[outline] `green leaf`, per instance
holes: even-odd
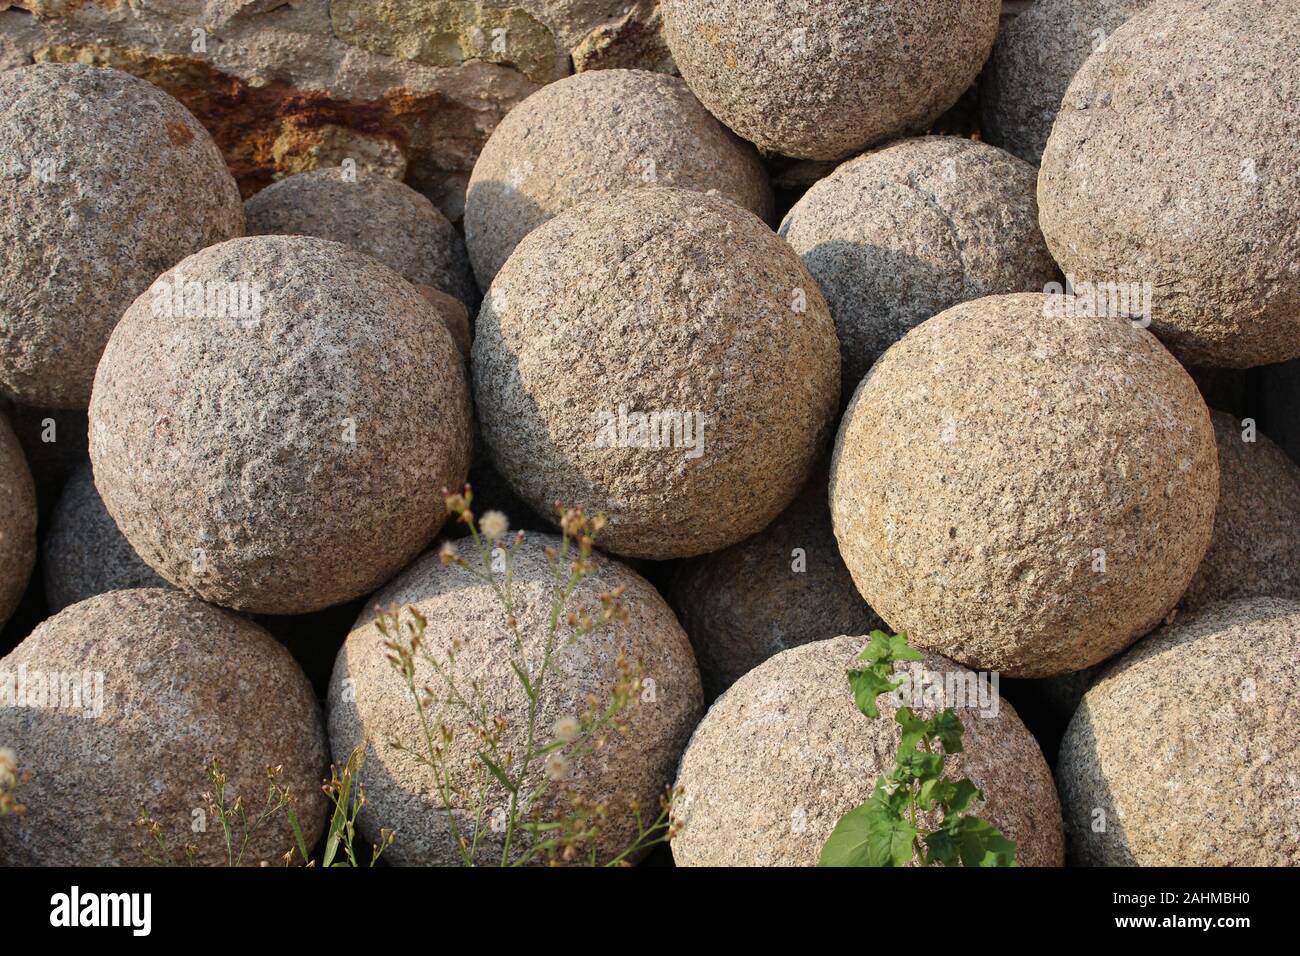
[[[960,861],[959,849],[956,840],[951,832],[942,828],[924,836],[923,840],[926,851],[924,862],[926,866],[938,864],[944,866],[957,866]]]
[[[913,842],[918,832],[905,820],[892,811],[888,804],[879,798],[879,789],[877,794],[861,806],[845,814],[840,820],[821,851],[819,866],[834,867],[879,867],[907,865],[913,859]]]
[[[964,778],[951,784],[952,788],[951,795],[945,798],[943,803],[946,814],[951,815],[966,813],[976,800],[982,800],[984,795],[980,789],[968,778]]]
[[[855,703],[859,710],[868,717],[875,718],[879,716],[877,701],[878,696],[892,691],[895,686],[895,680],[879,672],[877,664],[874,668],[848,671],[849,681],[854,693]]]
[[[962,752],[963,748],[962,740],[965,726],[950,707],[931,719],[931,734],[938,739],[946,754],[956,754]]]
[[[915,750],[918,744],[931,734],[931,722],[918,716],[908,707],[900,707],[895,711],[894,718],[902,729],[902,735],[899,747],[900,752]]]
[[[925,655],[909,646],[906,633],[901,633],[892,636],[889,640],[891,657],[895,661],[922,661]]]
[[[515,786],[502,769],[494,762],[490,758],[484,751],[478,751],[477,757],[499,782],[511,793],[515,792]]]
[[[1016,866],[1016,845],[990,824],[978,817],[966,815],[945,821],[944,829],[948,830],[956,844],[962,865],[968,867],[1007,867]]]
[[[905,752],[900,749],[896,759],[897,763],[897,769],[905,778],[923,782],[940,778],[943,774],[945,759],[943,754],[914,750]]]
[[[891,654],[891,641],[890,636],[879,630],[873,630],[869,636],[869,642],[860,653],[859,659],[871,663],[881,662],[892,663]]]

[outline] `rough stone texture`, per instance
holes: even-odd
[[[68,606],[104,592],[137,588],[164,588],[169,586],[136,553],[109,515],[95,487],[91,470],[87,463],[69,480],[54,511],[50,527],[42,543],[42,565],[46,598],[51,613],[56,613]]]
[[[465,304],[459,299],[426,285],[417,288],[432,307],[451,334],[463,359],[468,360],[470,353],[472,338],[469,318]]]
[[[153,81],[183,102],[212,131],[246,197],[278,177],[353,158],[366,168],[404,178],[455,220],[460,218],[468,175],[487,136],[513,105],[542,85],[570,73],[570,53],[582,69],[601,64],[671,69],[658,32],[655,6],[645,0],[236,0],[190,0],[164,3],[99,0],[90,3],[19,0],[0,12],[0,69],[37,61],[73,61],[115,66]]]
[[[534,511],[551,517],[556,500],[609,515],[601,546],[617,554],[656,559],[691,556],[719,550],[763,529],[790,503],[809,475],[832,421],[839,390],[839,357],[832,319],[816,284],[787,245],[752,214],[721,197],[673,189],[641,189],[573,208],[527,236],[499,274],[480,311],[472,358],[476,404],[485,441],[499,470]],[[633,414],[658,416],[655,428],[634,425]]]
[[[570,641],[559,653],[557,669],[542,689],[537,728],[548,742],[557,719],[585,711],[590,694],[604,707],[618,680],[618,657],[637,667],[654,694],[630,705],[628,733],[612,735],[603,748],[573,761],[566,783],[573,796],[608,805],[609,819],[596,843],[599,861],[607,861],[627,848],[635,834],[630,802],[653,808],[669,785],[681,751],[703,711],[699,676],[687,637],[662,598],[647,582],[617,562],[595,554],[596,574],[579,585],[569,609],[598,610],[598,594],[624,586],[621,602],[631,617]],[[393,740],[419,750],[420,724],[400,674],[393,669],[371,608],[359,618],[336,663],[329,695],[329,735],[336,762],[344,759],[364,739],[370,741],[365,773],[368,803],[360,818],[361,832],[373,840],[384,826],[402,834],[384,858],[400,865],[448,865],[460,862],[430,770],[411,753],[393,748]],[[443,565],[436,554],[428,554],[382,591],[373,603],[386,608],[416,607],[428,622],[423,644],[439,662],[458,644],[452,671],[463,686],[471,673],[494,714],[508,721],[502,748],[523,755],[526,729],[526,698],[511,666],[511,641],[502,608],[491,587],[465,568]],[[517,618],[533,668],[539,664],[555,584],[542,549],[559,544],[557,537],[530,533],[513,558],[513,592]],[[467,803],[456,811],[459,828],[472,835],[475,778],[483,769],[472,756],[482,746],[469,730],[461,711],[450,705],[438,712],[456,731],[448,750],[453,786]],[[541,819],[553,820],[571,813],[571,803],[552,785],[539,808]],[[416,682],[442,696],[446,689],[426,661],[417,667]],[[484,832],[484,858],[501,858],[501,836]],[[489,812],[505,805],[505,789],[494,786],[488,793]],[[529,786],[541,783],[540,768],[535,762]]]
[[[6,622],[20,602],[35,562],[37,515],[35,486],[20,444],[6,418],[0,413],[0,628]]]
[[[1039,185],[1041,221],[1049,247],[1065,272],[1084,282],[1151,283],[1154,288],[1152,329],[1186,365],[1245,367],[1277,362],[1300,355],[1300,128],[1294,104],[1300,99],[1300,73],[1293,64],[1300,43],[1300,20],[1293,5],[1264,0],[1184,0],[1157,4],[1134,16],[1110,36],[1105,50],[1090,58],[1072,80],[1044,155]]]
[[[318,170],[288,177],[259,192],[245,203],[248,235],[306,235],[339,242],[371,255],[418,287],[425,286],[455,297],[469,308],[476,309],[479,296],[460,234],[429,200],[406,185],[383,176],[358,172],[351,181],[340,168]]]
[[[127,305],[159,275],[189,253],[243,233],[244,223],[238,192],[212,139],[179,103],[152,86],[121,72],[71,65],[36,65],[0,73],[0,259],[0,389],[27,404],[80,409],[88,404],[95,368],[108,336]]]
[[[1210,417],[1193,381],[1153,336],[1125,320],[1049,315],[1049,295],[1021,294],[986,298],[955,307],[920,325],[886,353],[860,385],[842,424],[832,465],[830,504],[841,552],[863,596],[895,631],[907,631],[915,643],[981,670],[999,670],[1013,677],[1044,677],[1084,668],[1112,655],[1160,623],[1180,598],[1209,547],[1220,478]]]
[[[94,479],[109,512],[140,556],[168,582],[220,605],[264,613],[303,613],[347,600],[379,587],[425,547],[444,520],[442,489],[464,483],[470,451],[470,409],[464,367],[451,336],[419,292],[378,261],[343,245],[310,237],[261,236],[221,243],[183,261],[155,285],[169,289],[179,275],[215,288],[236,281],[261,290],[261,310],[253,321],[155,309],[158,297],[148,293],[133,304],[115,330],[98,371],[90,415]]]
[[[1217,410],[1211,415],[1218,449],[1220,488],[1211,546],[1179,606],[1188,611],[1216,602],[1262,596],[1300,600],[1300,469],[1280,448],[1253,428],[1251,442],[1244,441],[1243,422]]]
[[[881,716],[873,720],[858,712],[846,676],[866,638],[843,636],[783,651],[748,673],[714,704],[693,735],[681,763],[677,781],[684,789],[674,814],[685,826],[672,841],[673,857],[678,866],[813,866],[839,818],[869,797],[877,777],[892,768],[900,737],[889,698],[881,698]],[[952,775],[969,776],[986,794],[975,810],[1017,844],[1017,861],[1023,866],[1060,866],[1063,855],[1060,810],[1051,774],[1036,743],[1008,702],[1000,699],[996,717],[962,708],[965,750],[947,763]],[[941,673],[966,670],[933,654],[922,662],[927,671]]]
[[[75,470],[88,462],[88,424],[86,411],[78,409],[40,409],[14,403],[0,396],[0,414],[7,415],[25,455],[33,477],[42,511],[55,502],[64,484]]]
[[[291,787],[306,842],[311,846],[325,827],[326,800],[319,786],[326,770],[326,744],[319,707],[304,676],[287,651],[253,623],[170,590],[140,589],[100,595],[50,618],[0,662],[0,679],[16,680],[24,667],[30,695],[35,675],[58,675],[91,685],[102,675],[102,713],[91,718],[94,693],[73,700],[61,695],[57,707],[22,706],[0,708],[0,735],[35,776],[23,791],[27,814],[0,818],[0,863],[9,865],[74,866],[146,865],[141,831],[131,825],[143,812],[158,821],[173,848],[193,843],[199,865],[226,865],[227,853],[220,827],[203,795],[211,791],[208,769],[214,759],[228,779],[228,801],[241,795],[249,809],[262,806],[267,796],[267,767],[282,767],[280,784]],[[296,843],[283,816],[253,834],[245,863],[275,862]],[[194,833],[194,810],[208,812],[208,831]]]
[[[1059,275],[1038,226],[1035,169],[997,148],[955,137],[928,137],[903,141],[850,160],[814,185],[786,216],[780,230],[818,282],[834,316],[841,345],[843,390],[849,394],[881,353],[915,325],[956,304],[987,295],[1042,290]]]
[[[692,641],[708,698],[716,697],[744,674],[781,650],[843,634],[866,634],[882,623],[862,599],[841,559],[831,526],[827,489],[827,468],[823,463],[788,509],[764,530],[724,550],[677,564],[667,595]]]
[[[660,186],[719,192],[768,221],[772,215],[772,190],[756,152],[717,122],[699,103],[680,79],[644,71],[606,70],[580,74],[544,88],[513,110],[490,137],[471,176],[465,211],[466,239],[479,283],[485,289],[522,238],[548,220],[585,200],[607,199],[629,188]]]
[[[1040,0],[1001,28],[990,62],[983,75],[980,92],[982,130],[988,142],[1001,147],[1031,163],[1038,164],[1070,81],[1090,54],[1101,48],[1114,30],[1155,0]]]
[[[785,0],[663,0],[665,35],[680,73],[704,105],[732,130],[763,148],[798,158],[838,159],[901,133],[923,130],[953,104],[974,81],[990,52],[998,29],[1000,0],[822,0],[793,6]]]
[[[1294,866],[1300,864],[1300,828],[1295,805],[1300,756],[1295,734],[1300,708],[1295,689],[1300,676],[1300,603],[1268,597],[1219,604],[1179,619],[1143,641],[1106,670],[1085,696],[1065,735],[1057,768],[1071,861],[1083,865],[1202,866]]]

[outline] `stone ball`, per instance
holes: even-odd
[[[1300,469],[1285,453],[1254,427],[1218,410],[1211,415],[1218,449],[1220,488],[1210,548],[1180,603],[1183,610],[1193,610],[1215,602],[1262,596],[1300,600]]]
[[[1001,0],[912,0],[906,3],[864,3],[859,0],[819,0],[791,6],[786,0],[664,0],[665,36],[684,80],[703,104],[728,127],[765,150],[803,159],[842,159],[870,145],[907,132],[922,131],[949,108],[974,81],[992,49],[999,23]]]
[[[358,171],[351,175],[336,166],[293,175],[277,181],[249,198],[244,205],[249,235],[308,235],[345,244],[376,258],[418,287],[426,287],[452,296],[471,309],[477,308],[479,296],[462,238],[449,221],[425,196],[395,178]]]
[[[327,802],[321,790],[327,751],[320,708],[305,677],[288,652],[256,624],[172,590],[138,589],[106,593],[69,607],[37,627],[14,651],[0,660],[0,693],[12,693],[17,706],[0,707],[0,736],[34,777],[22,792],[27,814],[0,818],[0,863],[9,865],[74,866],[146,865],[145,844],[156,850],[146,834],[132,825],[142,813],[157,821],[178,858],[184,844],[194,844],[198,865],[227,865],[223,833],[204,795],[212,791],[209,771],[214,761],[227,778],[227,806],[239,796],[250,809],[266,805],[269,767],[281,767],[279,785],[290,787],[306,843],[311,847],[324,828]],[[286,818],[278,816],[253,832],[243,863],[275,862],[296,844]],[[208,814],[207,832],[193,832],[195,810]]]
[[[893,768],[900,736],[889,697],[879,698],[880,717],[872,720],[858,711],[846,676],[867,638],[842,636],[782,651],[741,677],[713,706],[693,734],[681,762],[677,783],[684,791],[674,805],[674,818],[683,826],[671,842],[677,866],[815,866],[823,846],[841,816],[870,797],[876,778]],[[931,654],[920,664],[929,676],[922,682],[918,666],[912,685],[929,687],[931,705],[912,708],[928,715],[942,692],[944,705],[954,707],[964,726],[964,751],[947,762],[948,777],[969,777],[986,795],[972,810],[1017,843],[1017,862],[1023,866],[1060,866],[1064,858],[1060,810],[1052,776],[1038,745],[1008,702],[985,681],[984,697],[959,694],[974,675],[952,662]]]
[[[68,481],[56,506],[42,545],[42,564],[46,598],[51,614],[104,592],[137,588],[164,588],[170,586],[142,560],[123,535],[106,509],[94,484],[91,468],[87,463]]]
[[[244,233],[244,220],[238,189],[214,141],[184,106],[152,84],[119,71],[76,64],[34,64],[0,72],[0,156],[4,157],[6,187],[0,191],[0,249],[4,250],[0,276],[0,390],[29,405],[84,409],[89,401],[95,369],[111,332],[126,308],[159,275],[190,253]]]
[[[1294,53],[1300,46],[1300,22],[1292,5],[1265,0],[1190,0],[1154,5],[1130,18],[1078,72],[1069,87],[1044,154],[1038,188],[1041,224],[1052,254],[1072,281],[1149,298],[1151,328],[1185,365],[1248,367],[1278,362],[1300,355],[1300,234],[1300,151],[1294,104],[1300,99],[1300,72],[1294,68]]]
[[[107,510],[137,553],[166,581],[214,603],[244,611],[281,614],[306,613],[371,592],[426,548],[446,517],[442,489],[460,487],[467,473],[471,438],[469,395],[463,364],[451,335],[416,289],[376,260],[341,244],[310,237],[260,236],[221,243],[184,260],[130,307],[113,334],[97,374],[90,414],[93,475]]]
[[[694,646],[707,697],[715,698],[746,673],[776,653],[793,647],[843,634],[864,634],[883,625],[859,594],[842,560],[832,531],[827,492],[827,467],[821,466],[789,507],[766,529],[721,551],[677,563],[666,594]]]
[[[1031,163],[1038,164],[1071,79],[1089,56],[1106,43],[1111,33],[1153,0],[1038,0],[1002,27],[980,84],[981,129],[986,140]]]
[[[680,78],[645,71],[614,69],[580,73],[543,87],[514,108],[491,134],[476,163],[468,185],[464,223],[469,252],[480,284],[486,289],[520,241],[544,222],[584,201],[608,199],[627,189],[658,186],[720,192],[767,221],[773,216],[773,200],[767,175],[753,146],[740,141],[703,108]]]
[[[858,388],[841,425],[832,465],[830,500],[839,549],[865,599],[895,631],[906,631],[917,645],[979,669],[1000,671],[1011,677],[1045,677],[1082,669],[1114,654],[1157,625],[1179,601],[1210,544],[1219,482],[1213,428],[1194,381],[1150,333],[1123,319],[1082,317],[1048,294],[1018,294],[985,298],[954,307],[918,326],[885,354]]]
[[[1037,173],[1032,167],[1000,149],[957,137],[929,137],[902,141],[850,160],[814,185],[789,212],[780,230],[817,281],[830,306],[840,339],[843,389],[848,395],[881,354],[911,328],[955,304],[988,295],[1042,290],[1059,275],[1039,229],[1035,192]]]
[[[1300,828],[1295,810],[1296,779],[1300,777],[1300,749],[1295,734],[1300,708],[1295,689],[1300,677],[1300,602],[1271,598],[1252,598],[1215,605],[1183,617],[1147,638],[1106,669],[1087,692],[1064,737],[1057,767],[1071,862],[1084,865],[1139,866],[1300,866]]]
[[[37,543],[36,533],[38,516],[34,483],[21,447],[7,419],[0,414],[0,628],[5,623],[21,601],[35,562]]]
[[[539,698],[536,726],[540,745],[555,740],[556,722],[608,704],[620,677],[619,659],[637,670],[641,695],[628,706],[626,733],[612,734],[602,748],[582,755],[562,748],[564,758],[573,755],[563,787],[549,785],[536,807],[539,819],[554,820],[569,815],[576,799],[605,804],[609,817],[594,845],[598,861],[608,861],[626,849],[636,834],[632,803],[653,811],[668,787],[686,740],[702,714],[701,684],[689,641],[666,603],[649,583],[618,562],[594,553],[595,573],[580,584],[566,608],[596,613],[599,594],[620,587],[628,618],[579,636],[562,623],[553,665],[544,680],[537,677],[548,638],[547,624],[556,585],[544,548],[560,546],[558,537],[531,533],[514,551],[512,578],[514,611]],[[373,841],[384,827],[400,834],[384,858],[400,865],[452,865],[460,862],[432,770],[420,760],[421,723],[370,609],[359,618],[337,659],[328,697],[329,738],[337,763],[366,740],[367,804],[360,818],[361,833]],[[433,661],[468,695],[471,678],[491,713],[507,722],[499,749],[522,757],[526,748],[528,698],[511,665],[516,656],[502,605],[467,541],[457,545],[470,567],[443,564],[437,554],[426,555],[378,594],[372,604],[389,609],[417,609],[428,622],[422,640],[427,657],[417,657],[416,687],[430,687],[436,700],[446,700],[448,686],[436,676]],[[467,727],[462,710],[449,704],[437,714],[456,730],[446,750],[458,828],[472,839],[477,776],[486,772],[474,756],[483,744]],[[485,858],[501,859],[503,837],[485,821],[480,845]],[[494,783],[484,796],[488,819],[506,806],[506,789]],[[528,789],[543,782],[542,760],[534,760],[526,777]]]
[[[823,447],[839,398],[839,351],[832,319],[817,285],[788,246],[750,212],[721,197],[674,189],[644,189],[574,208],[527,236],[504,267],[483,303],[472,353],[475,398],[484,438],[501,473],[536,513],[553,516],[555,501],[609,516],[601,547],[618,554],[653,559],[693,556],[723,548],[765,528],[799,492]]]

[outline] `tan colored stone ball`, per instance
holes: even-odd
[[[1080,669],[1111,656],[1160,623],[1180,599],[1210,545],[1219,481],[1216,449],[1209,414],[1192,379],[1153,336],[1124,319],[1080,316],[1063,300],[1039,293],[987,297],[954,307],[918,326],[885,354],[858,388],[841,425],[832,466],[830,505],[840,551],[864,598],[895,631],[906,631],[915,644],[973,667],[1019,677],[1045,677]]]

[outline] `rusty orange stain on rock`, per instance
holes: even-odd
[[[173,123],[166,126],[168,137],[172,144],[176,146],[182,146],[192,141],[194,137],[193,133],[187,126],[182,123]]]

